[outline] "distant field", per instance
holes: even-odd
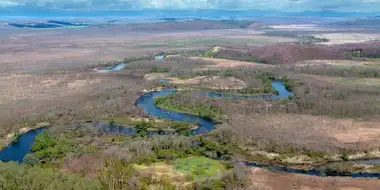
[[[96,64],[100,61],[121,60],[127,57],[135,57],[167,51],[174,51],[191,50],[218,45],[260,45],[271,44],[281,42],[291,42],[297,40],[293,38],[283,37],[275,37],[263,36],[260,32],[243,30],[227,30],[174,32],[169,33],[129,32],[125,32],[120,28],[81,28],[79,29],[51,30],[45,31],[30,31],[27,33],[14,32],[1,36],[2,42],[0,49],[2,60],[0,60],[0,72],[12,72],[16,73],[35,72],[39,72],[42,70],[74,70],[89,65]]]
[[[378,88],[380,87],[380,79],[374,79],[370,78],[366,79],[359,79],[355,78],[351,79],[347,78],[338,78],[334,80],[331,82],[338,84],[347,85],[362,86],[362,85],[366,86],[370,86]]]
[[[302,74],[296,74],[298,75],[294,75],[294,77],[299,78],[306,81],[311,85],[323,86],[327,86],[331,88],[339,88],[347,90],[345,91],[350,91],[355,90],[369,93],[370,92],[374,93],[378,91],[380,88],[380,79],[378,78],[360,78],[352,77],[326,76],[322,75]],[[374,104],[374,106],[376,105],[378,104]]]
[[[374,59],[374,60],[363,61],[359,60],[313,60],[301,61],[294,64],[292,65],[297,66],[303,67],[312,66],[321,66],[325,65],[327,66],[346,67],[351,67],[355,66],[360,67],[379,67],[380,65],[380,58],[378,62],[378,60]]]
[[[293,42],[295,41],[295,39],[283,37],[271,37],[259,35],[254,35],[252,36],[242,36],[238,37],[236,36],[214,37],[190,37],[183,39],[174,39],[156,40],[153,42],[143,42],[133,46],[136,48],[174,48],[195,47],[203,47],[213,45],[229,46],[230,45],[264,45],[270,43]]]
[[[323,42],[320,44],[332,45],[337,44],[354,43],[358,43],[374,41],[380,40],[380,34],[376,34],[370,33],[367,34],[363,33],[324,33],[326,34],[322,34],[316,35],[316,37],[321,38],[325,38],[329,40],[328,42]]]
[[[191,57],[191,59],[198,59],[200,60],[213,62],[216,65],[208,65],[205,67],[200,69],[203,69],[201,70],[215,69],[230,68],[249,67],[269,68],[273,67],[273,65],[259,63],[243,61],[239,61],[226,59],[213,58],[201,57]]]
[[[270,25],[269,27],[274,29],[278,31],[301,31],[305,32],[310,31],[328,31],[332,29],[322,27],[314,24],[290,24],[288,25]]]

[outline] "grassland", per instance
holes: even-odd
[[[121,35],[82,38],[74,37],[74,41],[68,41],[67,35],[50,42],[26,36],[15,38],[13,44],[1,47],[7,62],[2,62],[1,85],[3,92],[0,98],[2,127],[0,131],[5,144],[26,129],[30,129],[43,122],[48,122],[52,127],[38,137],[33,147],[34,154],[28,155],[23,165],[2,164],[0,176],[0,188],[12,189],[25,188],[16,182],[24,182],[29,188],[116,189],[174,189],[179,186],[191,189],[220,189],[279,188],[281,183],[284,189],[310,188],[353,187],[367,189],[379,187],[379,182],[365,179],[354,180],[337,178],[327,179],[301,177],[297,175],[273,173],[253,168],[248,169],[234,161],[243,160],[279,164],[294,167],[311,168],[327,161],[349,160],[378,157],[379,138],[378,119],[380,109],[376,82],[379,75],[376,61],[332,60],[333,64],[311,61],[307,64],[298,61],[316,59],[344,59],[345,53],[342,47],[309,46],[296,44],[266,45],[259,47],[221,47],[215,58],[195,57],[206,48],[230,43],[254,45],[293,40],[288,38],[274,38],[255,33],[256,39],[249,35],[237,32],[234,37],[219,37],[232,34],[225,31],[221,34],[206,33],[204,38],[199,32],[145,35],[132,35],[128,37]],[[285,80],[286,87],[295,93],[294,99],[281,101],[208,99],[191,90],[156,99],[157,106],[172,111],[187,113],[219,121],[215,131],[200,136],[192,136],[188,131],[193,127],[187,124],[142,117],[142,111],[134,106],[137,98],[148,89],[157,87],[186,89],[209,90],[238,95],[243,94],[275,93],[268,82],[276,78]],[[129,63],[124,71],[105,74],[92,73],[89,68],[101,63],[108,65],[122,61],[126,56]],[[137,135],[130,136],[112,133],[101,127],[116,125],[134,128],[139,131]],[[181,55],[181,59],[154,61],[151,56],[163,50]],[[147,135],[150,130],[166,130],[176,132],[170,135]],[[46,64],[58,56],[63,55],[52,65]],[[169,84],[159,84],[160,79],[169,79]],[[32,50],[34,46],[29,40],[33,40],[40,49]],[[49,186],[46,181],[52,182],[58,186]],[[20,53],[12,54],[11,47]],[[67,64],[67,60],[78,64]],[[32,181],[32,175],[39,183]],[[21,62],[30,61],[30,65]],[[338,167],[333,170],[345,169]]]
[[[209,159],[202,157],[188,157],[182,159],[174,160],[173,164],[177,171],[179,171],[191,176],[192,180],[200,180],[205,178],[206,177],[214,177],[219,175],[227,170],[225,166],[218,161]]]
[[[224,115],[222,110],[217,107],[213,106],[207,106],[209,105],[204,103],[206,102],[201,102],[191,101],[187,103],[183,102],[184,101],[190,101],[185,99],[184,100],[181,96],[173,95],[172,96],[162,97],[155,99],[155,103],[157,107],[170,111],[174,112],[178,112],[190,114],[199,116],[203,118],[209,119],[220,122],[221,121],[226,119]]]
[[[362,85],[375,87],[379,87],[380,83],[379,84],[380,80],[371,78],[367,79],[352,79],[342,78],[338,78],[334,80],[333,79],[333,83],[341,84],[346,85]]]
[[[145,170],[146,171],[151,169],[157,171],[157,173],[162,172],[163,168],[167,168],[165,172],[169,170],[171,172],[168,174],[174,181],[174,178],[181,178],[182,175],[182,180],[188,181],[188,183],[193,183],[196,181],[203,181],[207,179],[213,178],[217,179],[221,177],[224,172],[228,172],[226,166],[219,161],[214,160],[203,157],[189,157],[173,160],[171,164],[167,164],[159,162],[158,163],[154,163],[150,166],[143,165],[139,165],[135,166],[136,169],[141,171]]]
[[[242,36],[237,36],[239,37],[232,36],[228,38],[213,36],[215,37],[192,37],[184,39],[164,40],[159,40],[153,43],[146,42],[133,46],[133,48],[143,49],[150,48],[172,48],[195,47],[206,47],[210,45],[210,44],[215,45],[227,46],[234,45],[260,45],[268,43],[268,41],[279,42],[291,42],[296,40],[289,38],[273,37],[269,37],[261,35],[256,35],[255,38],[246,37]]]
[[[177,122],[165,120],[157,119],[153,119],[141,117],[132,117],[128,118],[118,117],[110,117],[108,118],[103,118],[104,120],[108,122],[112,125],[118,125],[122,127],[129,128],[135,128],[141,131],[142,129],[145,133],[147,136],[147,132],[151,131],[166,132],[171,132],[185,135],[185,132],[186,133],[190,134],[190,130],[193,130],[199,127],[196,125],[191,125],[187,123],[183,122]]]

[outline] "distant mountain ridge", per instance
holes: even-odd
[[[198,20],[174,21],[168,21],[153,23],[139,23],[135,24],[117,25],[105,25],[108,27],[122,27],[126,30],[131,31],[180,31],[187,30],[185,31],[198,30],[202,30],[225,29],[249,29],[260,30],[267,29],[268,26],[260,22],[255,21],[243,20],[206,20],[196,19]]]
[[[351,20],[345,21],[334,22],[329,24],[329,25],[334,26],[380,26],[380,17],[375,17],[377,18],[360,19]]]
[[[46,22],[33,22],[21,23],[17,23],[11,22],[13,23],[8,23],[8,25],[13,27],[20,28],[27,28],[44,29],[54,28],[73,27],[85,27],[90,25],[80,22],[75,22],[75,23],[63,21],[53,20],[49,20]]]

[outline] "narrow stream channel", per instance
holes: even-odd
[[[193,115],[169,111],[161,109],[155,106],[155,98],[171,95],[177,93],[177,91],[173,89],[168,89],[161,91],[148,93],[143,95],[136,100],[136,106],[144,111],[144,113],[150,116],[179,122],[187,122],[193,124],[198,124],[200,127],[192,132],[196,135],[205,134],[215,129],[215,124],[213,121]],[[22,163],[25,155],[31,153],[31,148],[37,135],[42,133],[45,129],[40,129],[31,131],[21,136],[17,142],[11,144],[0,153],[0,161],[5,162],[13,161]],[[266,168],[267,169],[273,171],[289,173],[301,174],[324,177],[329,176],[346,176],[356,178],[364,177],[365,178],[380,178],[380,174],[363,173],[357,174],[330,172],[326,171],[323,166],[313,170],[301,170],[285,167],[266,164],[246,162],[246,165],[254,167]],[[253,96],[245,96],[226,94],[221,94],[213,92],[205,92],[205,95],[213,98],[234,99],[261,99],[278,100],[287,99],[294,94],[286,89],[282,81],[278,80],[273,80],[271,86],[279,92],[277,95]],[[109,128],[110,132],[129,135],[133,135],[136,131],[133,129],[113,128]],[[363,160],[343,162],[337,162],[339,163],[378,164],[380,163],[379,159],[375,159],[371,160]]]
[[[119,64],[111,67],[103,68],[98,68],[92,69],[95,71],[99,73],[107,73],[116,71],[120,71],[124,69],[125,68],[127,64],[125,63],[121,63]]]

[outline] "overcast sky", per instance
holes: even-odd
[[[9,9],[22,8],[53,9],[74,10],[102,10],[106,11],[110,10],[124,10],[147,9],[217,9],[221,10],[242,9],[249,10],[254,9],[269,10],[292,11],[333,11],[366,12],[380,12],[380,0],[0,0],[0,7]]]

